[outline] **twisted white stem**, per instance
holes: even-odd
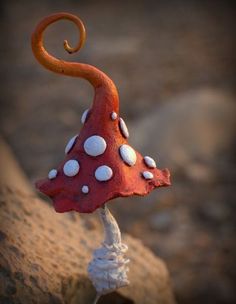
[[[121,242],[121,234],[118,225],[116,221],[106,206],[99,209],[99,214],[104,227],[105,237],[101,247],[95,250],[93,254],[93,260],[89,264],[88,269],[88,273],[91,280],[93,284],[96,289],[98,296],[109,293],[121,287],[128,285],[129,283],[127,276],[128,269],[127,264],[129,260],[123,256],[129,247]],[[97,297],[96,301],[99,299]]]
[[[119,244],[121,244],[121,233],[117,223],[115,219],[110,212],[106,205],[103,206],[105,207],[99,209],[98,211],[103,225],[104,227],[104,235],[105,233],[104,243],[108,245]]]

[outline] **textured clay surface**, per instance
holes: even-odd
[[[87,276],[87,265],[92,256],[92,252],[99,244],[102,239],[102,232],[90,220],[84,220],[77,215],[73,220],[66,214],[58,214],[44,202],[34,196],[9,187],[1,187],[0,200],[1,207],[0,232],[0,244],[1,248],[0,261],[0,303],[37,303],[92,303],[95,296],[95,292]],[[119,290],[119,292],[108,296],[109,300],[115,299],[116,303],[174,303],[167,270],[163,262],[155,256],[137,240],[126,235],[123,241],[129,245],[128,257],[131,259],[129,277],[131,282],[130,286]],[[104,296],[98,303],[107,303],[108,299]]]

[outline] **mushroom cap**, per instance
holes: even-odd
[[[36,183],[37,188],[52,199],[56,212],[65,212],[73,210],[83,213],[90,213],[101,207],[104,203],[117,197],[124,197],[134,195],[145,195],[157,187],[170,185],[170,175],[168,169],[161,170],[150,165],[150,161],[146,161],[147,157],[144,157],[129,145],[126,137],[122,132],[120,125],[119,114],[114,121],[111,115],[114,111],[111,104],[101,112],[101,105],[95,104],[89,111],[83,127],[79,135],[74,137],[74,143],[70,143],[70,148],[63,162],[58,166],[56,178],[51,179],[47,178]],[[101,152],[95,157],[86,151],[88,141],[90,148]],[[85,184],[90,191],[84,191]],[[101,174],[101,180],[97,174]],[[92,139],[96,140],[92,144]]]
[[[170,185],[169,173],[168,169],[158,170],[155,163],[152,159],[142,156],[129,145],[127,141],[129,134],[128,129],[123,119],[119,117],[119,101],[117,89],[111,79],[99,69],[87,64],[61,60],[49,54],[43,46],[43,34],[48,25],[63,19],[72,21],[78,28],[80,32],[80,37],[77,47],[71,48],[65,39],[64,44],[64,49],[70,53],[78,51],[84,44],[86,34],[82,21],[76,16],[62,12],[45,17],[37,26],[32,35],[31,43],[33,52],[37,60],[46,68],[56,73],[74,77],[80,77],[89,81],[96,91],[92,108],[84,112],[82,119],[83,127],[79,135],[75,135],[68,143],[65,149],[66,157],[57,168],[50,171],[47,178],[36,183],[37,188],[52,199],[56,212],[64,212],[72,210],[84,213],[91,213],[108,201],[119,196],[145,195],[157,187]]]

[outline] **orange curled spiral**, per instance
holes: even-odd
[[[99,89],[99,99],[104,98],[111,98],[118,108],[118,94],[115,86],[111,79],[104,73],[95,67],[90,65],[76,62],[65,61],[57,58],[49,54],[44,47],[43,42],[43,34],[47,27],[51,24],[59,20],[67,20],[71,21],[78,27],[80,34],[80,38],[77,46],[73,48],[69,44],[67,40],[64,41],[64,48],[67,52],[71,54],[80,50],[85,42],[86,34],[85,28],[81,20],[77,16],[67,13],[62,12],[47,16],[38,24],[32,35],[31,43],[33,52],[37,60],[46,68],[56,73],[74,77],[79,77],[83,78],[87,80],[92,84],[95,89],[97,95]],[[95,97],[96,100],[96,94]]]

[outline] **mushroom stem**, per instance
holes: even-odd
[[[99,213],[104,229],[104,233],[105,237],[101,247],[95,250],[93,254],[93,258],[88,267],[88,273],[91,280],[97,292],[97,296],[98,298],[102,295],[109,293],[121,287],[128,285],[129,283],[127,276],[128,269],[127,264],[130,261],[124,255],[128,248],[121,240],[121,235],[120,230],[116,221],[106,206],[105,204],[103,208],[99,208]]]
[[[100,297],[100,296],[101,295],[97,294],[95,299],[94,300],[93,304],[97,304]]]
[[[121,244],[121,233],[117,223],[115,219],[105,204],[103,207],[98,210],[104,229],[105,236],[104,241],[105,244],[110,245],[117,244]]]

